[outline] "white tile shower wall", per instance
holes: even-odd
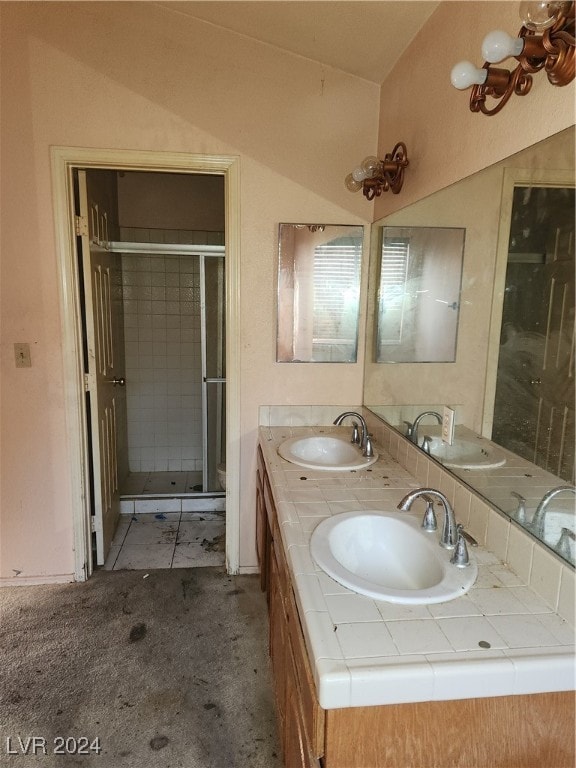
[[[193,471],[202,469],[200,281],[198,256],[156,256],[124,254],[122,258],[126,362],[129,467],[131,472],[148,471]]]

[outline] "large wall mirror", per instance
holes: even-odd
[[[281,223],[279,228],[277,351],[277,362],[321,362],[352,363],[357,361],[357,350],[361,268],[363,243],[363,226],[353,225],[297,224]]]
[[[382,231],[390,227],[454,227],[466,230],[457,350],[455,363],[379,365],[371,354],[379,331],[376,323],[368,323],[363,403],[405,435],[418,422],[409,438],[489,501],[497,509],[545,543],[555,554],[575,565],[575,497],[573,492],[575,451],[574,301],[574,131],[573,127],[375,223],[372,235],[369,298],[375,310]],[[438,416],[446,404],[456,411],[456,434],[452,447],[442,443]],[[539,521],[534,518],[538,506],[545,513]]]

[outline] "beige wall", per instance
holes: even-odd
[[[65,417],[60,310],[52,208],[49,147],[55,145],[239,155],[241,163],[241,486],[241,566],[255,566],[253,539],[254,467],[259,404],[269,402],[361,402],[362,360],[345,368],[336,381],[331,366],[278,366],[275,362],[275,277],[279,221],[325,221],[363,223],[371,218],[370,206],[348,194],[343,185],[344,171],[377,142],[378,86],[157,7],[154,3],[89,3],[1,3],[2,25],[2,475],[0,576],[38,579],[73,573],[72,505]],[[31,343],[32,368],[15,369],[13,342]]]
[[[220,233],[225,230],[224,189],[224,178],[220,176],[149,173],[139,171],[131,173],[118,173],[118,207],[120,227],[141,229],[154,228],[165,230],[196,230]],[[170,237],[170,232],[166,232],[162,235]],[[173,242],[184,242],[175,238]],[[172,237],[179,237],[175,231]],[[124,240],[131,239],[126,236]]]
[[[469,91],[457,91],[450,83],[450,73],[454,64],[465,59],[482,66],[481,45],[486,34],[495,29],[503,29],[514,35],[520,30],[519,3],[510,1],[449,0],[441,3],[428,22],[402,56],[381,88],[379,153],[390,152],[398,140],[406,142],[410,163],[400,195],[384,195],[375,203],[375,220],[496,162],[574,123],[575,105],[575,82],[562,88],[550,86],[543,71],[534,76],[532,90],[524,97],[514,96],[498,115],[487,116],[469,111]],[[511,69],[511,60],[499,66]]]
[[[345,174],[377,144],[379,87],[149,3],[2,3],[2,20],[2,314],[0,576],[38,579],[71,575],[74,561],[69,457],[66,432],[59,293],[52,212],[49,148],[53,145],[239,155],[241,162],[241,479],[241,566],[254,566],[254,461],[259,404],[323,404],[361,402],[363,356],[356,365],[338,366],[338,377],[330,365],[279,365],[275,363],[275,293],[277,222],[314,221],[357,223],[372,219],[372,207],[359,195],[351,195],[342,187]],[[491,127],[483,116],[468,116],[465,95],[455,92],[437,71],[442,59],[437,49],[452,47],[456,58],[472,35],[476,51],[485,25],[479,14],[469,25],[462,10],[447,26],[442,13],[435,14],[421,38],[425,59],[412,50],[408,68],[391,78],[382,91],[381,144],[386,152],[390,140],[405,139],[411,154],[404,204],[510,153],[510,143],[524,146],[565,126],[567,119],[566,97],[538,84],[524,101],[545,110],[538,120],[519,99]],[[15,369],[13,343],[30,342],[33,367]],[[380,217],[386,206],[400,204],[392,196],[377,209]],[[481,149],[477,150],[479,125],[483,125]]]

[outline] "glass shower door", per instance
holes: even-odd
[[[226,356],[225,319],[225,258],[223,254],[215,255],[204,254],[200,257],[201,297],[202,369],[203,447],[204,462],[203,467],[203,492],[223,492],[219,481],[218,470],[219,465],[225,466],[226,454],[226,379],[225,360]]]

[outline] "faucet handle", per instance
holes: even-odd
[[[526,522],[526,499],[521,495],[515,491],[511,491],[511,495],[518,500],[518,505],[515,511],[517,521],[522,524]]]
[[[569,561],[573,556],[571,551],[570,540],[574,541],[576,540],[576,536],[575,532],[568,528],[562,527],[560,536],[555,550],[563,557]]]
[[[459,524],[457,526],[457,543],[450,561],[453,564],[457,567],[462,568],[466,567],[470,564],[467,546],[463,531],[463,525]]]
[[[425,531],[432,532],[437,530],[437,521],[434,509],[434,501],[428,496],[423,496],[423,498],[426,502],[426,508],[421,526]]]
[[[371,439],[373,435],[367,434],[364,441],[363,456],[371,459],[374,455],[373,445]]]
[[[421,449],[426,453],[430,455],[431,455],[431,447],[432,439],[429,435],[425,435],[422,442]]]
[[[412,437],[413,431],[413,424],[410,422],[405,420],[402,422],[406,425],[405,436],[408,437]]]

